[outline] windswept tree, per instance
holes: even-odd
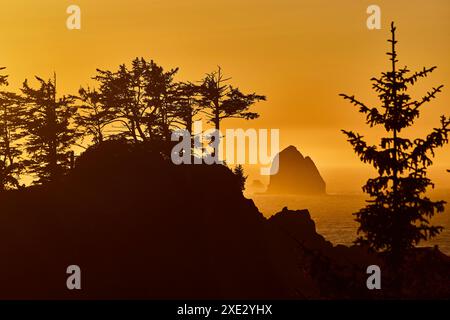
[[[19,187],[19,176],[23,169],[22,154],[21,143],[25,133],[22,127],[24,115],[24,109],[19,96],[12,92],[0,91],[0,191],[2,191]],[[7,85],[7,76],[0,76],[0,85]]]
[[[193,125],[196,120],[200,120],[198,116],[202,110],[202,107],[200,103],[199,90],[199,86],[192,83],[178,83],[177,88],[176,117],[173,121],[174,130],[185,130],[186,138],[189,137],[190,153],[193,159],[196,149],[196,140],[198,145],[200,145],[200,141],[197,136],[193,132],[194,129]],[[184,150],[186,153],[188,150]]]
[[[220,125],[222,120],[228,118],[239,118],[248,120],[255,119],[259,117],[258,113],[252,112],[249,111],[250,107],[259,101],[265,101],[266,97],[255,93],[247,94],[242,93],[239,89],[226,83],[231,79],[229,78],[224,78],[220,66],[217,71],[207,74],[203,80],[200,88],[201,98],[201,103],[207,116],[209,122],[213,124],[216,130],[220,130]]]
[[[167,71],[152,61],[148,62],[142,58],[137,58],[133,61],[130,69],[122,64],[116,72],[99,70],[95,78],[99,83],[99,91],[100,101],[108,112],[116,126],[123,130],[119,134],[136,142],[170,138],[170,127],[176,115],[176,85],[173,78],[178,69],[174,69]]]
[[[147,84],[145,88],[145,93],[146,101],[153,111],[154,123],[148,123],[147,128],[148,132],[152,132],[156,134],[158,138],[166,141],[170,141],[171,131],[172,126],[174,125],[179,115],[179,97],[178,84],[173,80],[179,68],[172,69],[165,71],[163,67],[158,65],[152,60],[149,64],[147,74]]]
[[[88,88],[80,88],[79,95],[73,98],[78,102],[77,108],[78,112],[75,116],[75,122],[84,136],[88,136],[92,140],[94,144],[98,144],[104,142],[107,128],[114,120],[114,114],[102,104],[99,92],[94,89]]]
[[[184,129],[191,133],[193,132],[193,124],[196,119],[195,118],[202,110],[200,102],[199,92],[200,88],[196,85],[192,83],[178,83],[177,88],[177,119],[175,121],[177,125],[181,125],[182,129]]]
[[[443,212],[445,201],[431,201],[425,194],[428,187],[432,187],[433,183],[427,176],[427,169],[432,163],[435,148],[441,147],[448,142],[448,134],[450,130],[450,120],[442,115],[439,127],[434,129],[428,136],[411,140],[401,135],[405,129],[411,126],[418,117],[422,106],[434,98],[443,86],[435,87],[421,99],[415,100],[408,93],[410,88],[421,78],[427,77],[436,67],[426,68],[417,72],[411,72],[407,67],[399,68],[396,49],[396,27],[391,23],[391,50],[387,53],[390,57],[391,67],[389,71],[383,72],[379,78],[372,78],[373,88],[377,94],[381,104],[377,107],[370,107],[351,96],[340,94],[354,105],[366,116],[366,122],[370,127],[381,126],[388,136],[381,138],[379,145],[369,145],[361,135],[348,131],[343,131],[362,162],[371,163],[378,172],[378,176],[368,180],[363,189],[370,197],[367,206],[356,213],[356,220],[360,224],[358,232],[362,235],[355,241],[360,244],[366,244],[376,251],[386,251],[393,261],[401,261],[405,251],[418,244],[439,234],[443,227],[431,225],[430,220],[436,212]]]
[[[119,135],[138,141],[146,141],[148,137],[145,133],[145,122],[144,117],[149,117],[149,108],[145,98],[145,87],[147,84],[146,73],[148,68],[146,60],[140,59],[135,59],[132,64],[132,68],[130,71],[124,64],[119,66],[119,69],[115,72],[109,71],[97,70],[98,74],[94,79],[99,82],[99,87],[100,101],[114,117],[114,123],[119,125]],[[125,128],[125,130],[120,129]]]
[[[60,178],[70,168],[72,152],[71,148],[78,136],[71,123],[76,110],[73,104],[73,98],[65,96],[57,99],[56,86],[56,75],[55,79],[46,81],[38,77],[39,86],[36,90],[30,87],[27,80],[24,81],[22,89],[26,106],[26,120],[24,126],[27,133],[26,150],[30,155],[30,160],[29,171],[38,177],[37,183],[41,183],[54,181]]]

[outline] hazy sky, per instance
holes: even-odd
[[[90,84],[96,68],[113,68],[138,56],[153,59],[167,68],[179,66],[179,80],[196,80],[219,65],[243,91],[254,91],[267,95],[268,101],[257,106],[262,118],[252,122],[230,121],[223,124],[235,127],[280,128],[282,146],[296,145],[303,154],[311,156],[322,171],[337,167],[363,168],[339,129],[355,129],[362,133],[374,131],[364,126],[362,116],[350,105],[337,96],[341,92],[353,94],[369,103],[376,102],[369,79],[388,68],[387,52],[390,20],[395,20],[398,26],[399,52],[400,64],[414,69],[435,65],[439,66],[433,75],[416,87],[413,96],[420,97],[432,86],[444,84],[444,92],[427,107],[412,134],[423,136],[437,123],[441,114],[450,115],[450,2],[446,0],[401,0],[391,1],[339,0],[188,0],[80,0],[76,1],[52,0],[0,0],[0,29],[2,44],[0,51],[0,65],[6,67],[13,88],[17,88],[26,77],[30,78],[35,74],[46,77],[57,71],[60,93],[75,93],[79,86]],[[71,4],[79,4],[82,14],[82,30],[69,31],[66,27],[66,8]],[[382,11],[382,30],[368,30],[366,26],[366,7],[371,4],[378,4]],[[437,153],[436,167],[450,167],[450,146]],[[442,173],[442,179],[450,180],[447,176]]]

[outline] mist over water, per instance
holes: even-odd
[[[335,245],[340,244],[351,245],[357,236],[357,231],[358,225],[354,220],[353,214],[363,207],[367,198],[364,194],[359,193],[343,193],[341,194],[333,194],[322,196],[275,195],[268,195],[258,194],[248,195],[254,202],[264,216],[268,217],[280,211],[283,207],[287,207],[292,210],[303,209],[308,209],[312,217],[316,224],[317,231]],[[445,200],[448,202],[445,212],[437,215],[432,220],[433,224],[443,226],[444,228],[440,235],[430,241],[422,243],[421,246],[431,246],[438,245],[441,250],[446,254],[450,254],[450,189],[430,191],[429,196],[433,200]]]

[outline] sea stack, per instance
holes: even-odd
[[[275,159],[278,159],[279,171],[275,174],[270,176],[270,181],[266,193],[271,194],[296,194],[315,195],[326,194],[326,185],[317,168],[313,161],[310,157],[304,157],[294,146],[290,146],[278,153]],[[272,172],[275,172],[274,168],[276,161],[272,165]]]

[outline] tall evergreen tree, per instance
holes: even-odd
[[[209,122],[213,123],[216,130],[220,130],[220,124],[223,119],[230,118],[239,118],[248,120],[257,118],[259,117],[258,113],[252,112],[249,111],[250,107],[259,101],[265,101],[266,97],[255,93],[247,94],[242,93],[239,89],[225,83],[231,78],[224,78],[220,66],[217,71],[207,74],[203,80],[200,88],[201,96],[202,94],[201,102]]]
[[[19,96],[12,92],[0,91],[0,191],[19,187],[19,176],[23,169],[21,142],[25,134],[22,128],[24,113],[24,109]],[[7,76],[0,76],[0,85],[7,85]]]
[[[192,134],[193,130],[193,124],[197,115],[201,112],[202,108],[200,104],[199,91],[200,87],[192,83],[178,83],[177,88],[178,92],[177,96],[178,100],[177,102],[178,108],[177,115],[178,119],[175,122],[180,125],[186,130]]]
[[[38,177],[37,182],[41,183],[58,180],[70,167],[72,151],[70,149],[78,137],[76,131],[71,124],[71,120],[76,112],[76,107],[73,106],[73,98],[65,96],[57,99],[56,86],[56,75],[55,79],[46,81],[36,76],[40,86],[37,90],[30,87],[27,80],[24,81],[22,89],[27,109],[26,112],[26,121],[24,125],[26,131],[28,135],[26,143],[26,151],[31,155],[29,168],[30,172]]]
[[[155,122],[155,128],[151,128],[150,124],[147,129],[151,132],[155,132],[160,139],[170,142],[171,130],[179,115],[179,95],[178,84],[174,82],[174,78],[179,69],[177,68],[165,71],[163,67],[158,65],[152,60],[149,64],[147,83],[145,90],[145,93],[148,104],[155,110],[156,121]]]
[[[173,121],[174,129],[182,130],[186,130],[190,135],[190,146],[192,158],[196,152],[195,147],[196,142],[195,142],[198,137],[193,134],[193,127],[194,121],[199,120],[197,117],[202,110],[199,97],[199,86],[192,83],[177,83],[177,99],[176,103],[177,107],[176,112],[176,117]],[[197,141],[199,145],[199,140],[197,140]],[[189,150],[183,150],[186,152]]]
[[[450,130],[450,120],[442,115],[440,126],[424,138],[418,138],[411,140],[400,135],[406,128],[411,126],[419,116],[420,108],[426,103],[435,98],[436,94],[441,91],[442,85],[434,88],[419,100],[413,100],[407,91],[421,78],[427,77],[436,67],[428,68],[412,73],[405,67],[399,69],[396,48],[396,27],[391,23],[391,50],[387,53],[390,57],[391,69],[382,73],[379,78],[372,78],[373,88],[376,92],[380,101],[380,107],[370,107],[351,96],[340,94],[360,109],[358,111],[366,115],[366,123],[371,127],[382,126],[388,135],[382,138],[379,145],[368,145],[361,135],[348,131],[343,131],[359,157],[362,161],[372,164],[378,172],[378,177],[369,179],[363,189],[371,197],[367,206],[356,213],[356,220],[360,224],[358,232],[362,235],[355,241],[360,244],[366,244],[376,251],[386,251],[394,261],[401,260],[405,252],[421,241],[435,237],[443,228],[431,225],[430,220],[436,212],[443,212],[445,201],[432,201],[425,194],[428,187],[433,186],[432,182],[427,176],[427,169],[432,163],[435,148],[441,147],[448,142],[448,134]]]
[[[98,74],[95,78],[99,83],[100,101],[113,117],[115,123],[119,123],[124,130],[120,134],[135,141],[146,141],[158,139],[170,139],[170,127],[177,116],[176,109],[177,92],[174,77],[178,69],[165,70],[153,61],[148,62],[142,58],[136,58],[129,69],[122,64],[116,72],[98,70]]]
[[[153,110],[149,110],[149,107],[145,99],[145,88],[147,84],[146,74],[148,73],[148,63],[143,59],[135,59],[132,63],[132,67],[130,71],[125,64],[119,66],[119,69],[115,72],[109,71],[97,70],[98,74],[94,79],[99,82],[99,88],[100,100],[110,114],[114,115],[114,122],[121,124],[119,131],[122,127],[126,129],[119,132],[119,135],[129,138],[135,141],[146,141],[148,137],[145,132],[145,122],[144,117],[148,117]]]
[[[79,103],[77,107],[77,113],[75,116],[75,122],[83,133],[83,136],[89,136],[92,140],[94,144],[98,144],[104,142],[107,128],[114,120],[114,114],[102,104],[99,92],[94,89],[88,88],[80,88],[78,97],[74,97]]]

